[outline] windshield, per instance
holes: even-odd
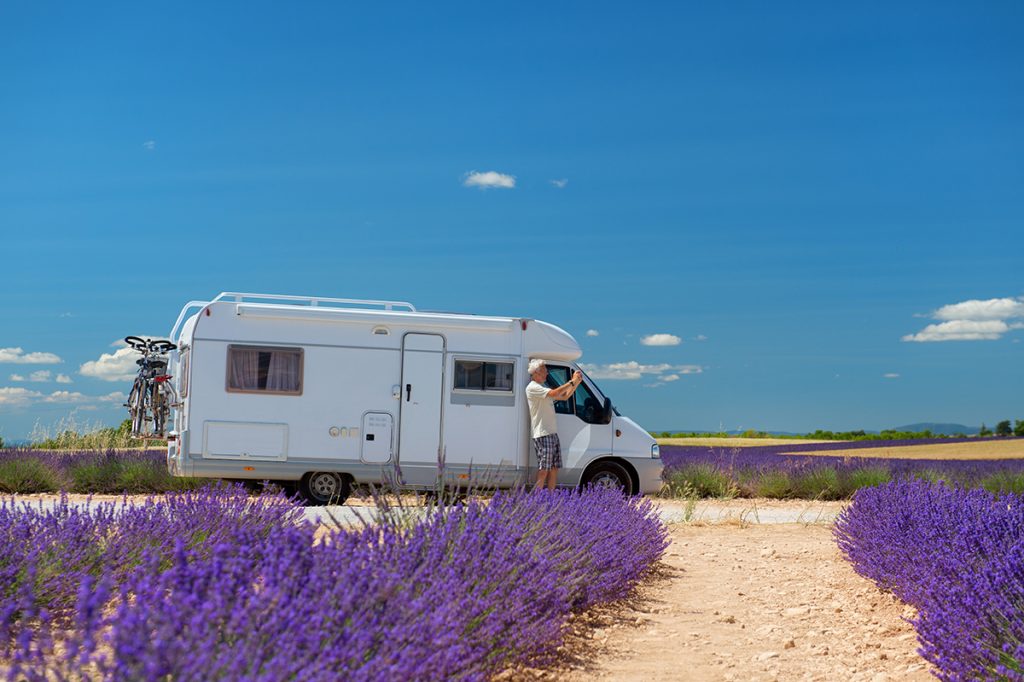
[[[596,394],[596,396],[602,405],[607,397],[593,379],[581,368],[577,367],[584,375],[584,376]],[[616,416],[621,416],[621,414],[615,406],[614,401],[612,403],[612,409]]]
[[[570,400],[554,401],[555,412],[561,414],[574,414],[584,421],[591,423],[601,423],[601,417],[606,397],[584,372],[586,381],[577,388]],[[570,379],[572,374],[579,367],[548,364],[548,376],[545,383],[550,389],[566,384]],[[613,412],[617,415],[621,416],[619,412],[613,407]]]

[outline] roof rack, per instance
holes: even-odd
[[[304,305],[312,307],[326,306],[327,307],[346,308],[354,306],[392,310],[396,308],[400,308],[410,312],[416,312],[416,308],[411,303],[399,301],[318,297],[230,292],[222,292],[211,301],[233,300],[237,302],[260,302],[291,305]]]
[[[214,302],[232,300],[239,303],[246,301],[299,306],[336,308],[340,309],[349,308],[376,308],[390,311],[399,308],[411,312],[416,312],[416,308],[411,303],[399,301],[394,301],[359,299],[346,299],[338,298],[246,293],[236,292],[222,292],[209,301],[189,301],[181,311],[168,337],[176,342],[176,336],[179,332],[188,312],[195,308],[201,308]]]

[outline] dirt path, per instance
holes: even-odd
[[[917,642],[912,626],[902,619],[913,612],[854,573],[839,553],[825,524],[740,525],[736,524],[691,525],[670,525],[672,541],[659,576],[642,587],[635,598],[582,618],[567,647],[567,662],[559,669],[535,673],[532,677],[577,681],[595,679],[651,681],[656,680],[863,680],[872,682],[932,679],[927,663],[916,654]]]

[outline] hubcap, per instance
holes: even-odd
[[[310,490],[318,497],[324,499],[329,499],[338,494],[338,483],[337,479],[332,473],[315,474],[310,481]]]
[[[626,487],[618,475],[610,472],[603,472],[594,477],[593,484],[598,487],[611,488],[615,488],[621,490]]]

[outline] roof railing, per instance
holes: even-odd
[[[371,308],[387,310],[403,309],[409,312],[416,312],[416,308],[411,303],[398,301],[320,297],[232,292],[222,292],[210,301],[190,301],[181,311],[177,320],[174,325],[168,338],[177,344],[176,335],[179,333],[189,311],[195,308],[201,308],[218,301],[255,302],[301,306],[337,308],[341,309],[354,307],[361,308]]]
[[[416,312],[416,308],[411,303],[399,301],[318,297],[231,292],[222,292],[210,302],[233,300],[237,302],[258,302],[317,307],[324,306],[342,308],[353,306],[376,308],[390,311],[399,308],[411,312]]]

